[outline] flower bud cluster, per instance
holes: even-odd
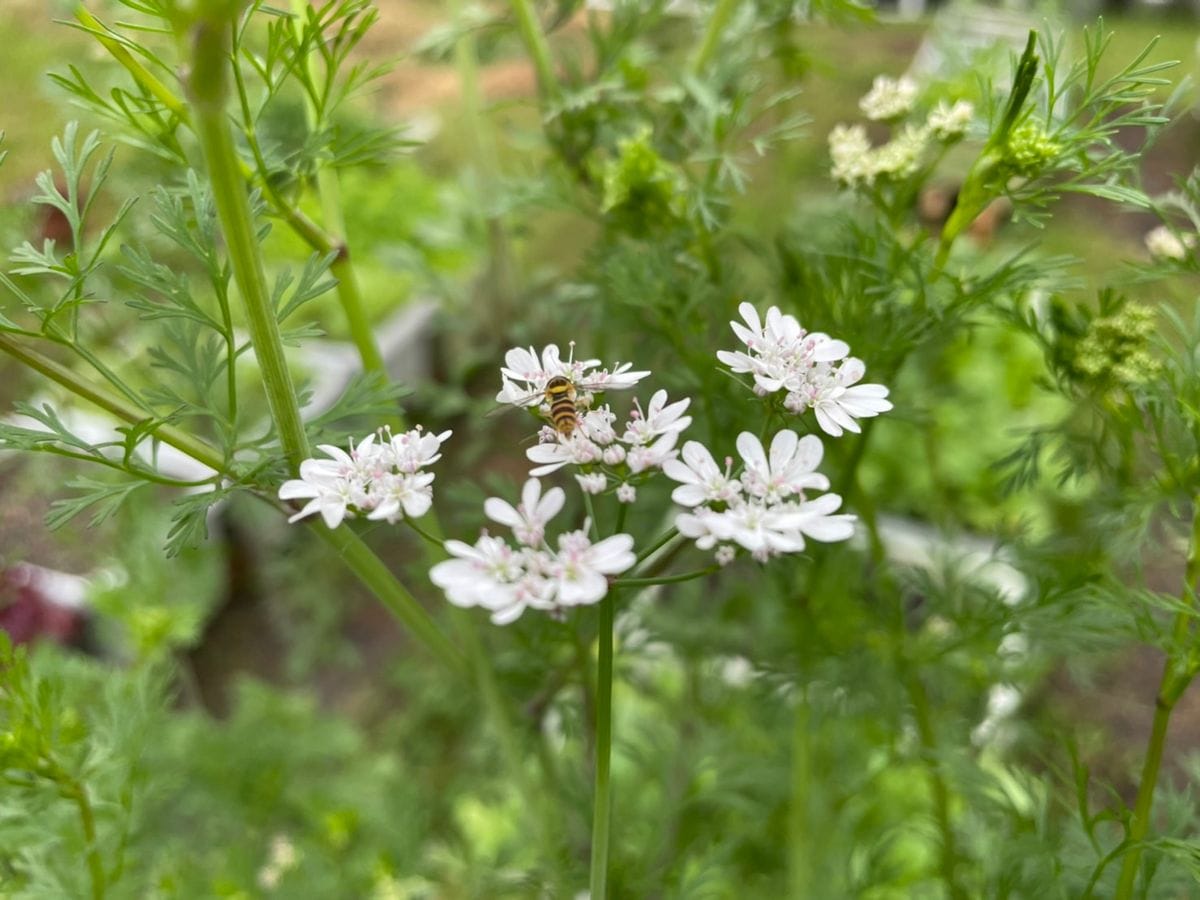
[[[394,436],[385,428],[350,446],[348,452],[330,444],[318,447],[329,459],[310,458],[301,463],[299,479],[286,480],[277,493],[281,500],[309,500],[307,504],[288,520],[294,522],[319,512],[328,528],[337,528],[344,519],[362,515],[371,520],[383,520],[393,524],[405,517],[418,518],[427,513],[432,504],[433,473],[421,471],[441,458],[440,446],[452,434],[449,430],[435,435],[418,428]]]

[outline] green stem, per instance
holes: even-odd
[[[1143,843],[1149,830],[1154,795],[1164,753],[1169,722],[1176,704],[1195,676],[1197,664],[1191,658],[1193,648],[1188,646],[1194,612],[1191,608],[1197,583],[1200,579],[1200,498],[1196,499],[1193,513],[1192,530],[1181,601],[1189,606],[1177,613],[1173,625],[1172,638],[1156,698],[1155,712],[1126,843],[1130,846],[1123,858],[1114,900],[1129,900],[1133,895]]]
[[[708,66],[719,47],[728,25],[739,4],[738,0],[719,0],[709,20],[703,40],[689,61],[689,70],[692,75],[700,75]]]
[[[625,578],[617,580],[612,583],[613,588],[643,587],[647,586],[668,584],[684,582],[712,574],[720,570],[722,566],[714,565],[703,569],[671,576],[639,578]]]
[[[598,637],[599,642],[596,719],[596,755],[590,879],[590,900],[607,900],[607,881],[610,834],[611,792],[610,776],[612,733],[613,646],[614,603],[612,587],[601,601],[598,613],[599,618]]]
[[[459,609],[457,613],[460,634],[468,657],[472,662],[477,685],[493,724],[505,765],[512,774],[521,792],[527,799],[546,865],[552,865],[559,857],[561,827],[558,820],[557,809],[550,799],[554,796],[549,784],[538,784],[530,774],[525,764],[527,756],[512,716],[509,704],[500,688],[490,659],[467,611]]]
[[[351,338],[358,351],[364,371],[384,373],[386,368],[367,314],[360,285],[354,268],[351,262],[341,201],[341,190],[337,171],[327,166],[318,170],[316,181],[325,233],[329,236],[338,254],[331,267],[331,272],[338,282],[337,291]],[[311,96],[306,97],[306,115],[310,132],[319,133],[327,126]],[[295,28],[302,31],[309,0],[294,0],[293,4]],[[304,60],[310,82],[316,85],[316,73],[311,52]],[[327,90],[335,74],[327,68],[324,74]],[[297,34],[297,42],[303,44],[302,35]]]
[[[796,693],[796,708],[793,728],[791,786],[791,801],[788,813],[789,852],[788,856],[790,896],[796,898],[815,896],[813,887],[815,880],[810,830],[810,791],[812,763],[809,731],[810,727],[810,714],[807,685],[800,685]]]
[[[106,878],[100,853],[95,824],[94,813],[84,785],[72,780],[64,786],[65,793],[76,803],[84,835],[86,847],[85,853],[91,881],[91,895],[94,900],[102,900],[106,891]]]
[[[169,88],[145,67],[115,35],[101,21],[97,19],[84,7],[80,6],[76,11],[75,16],[81,28],[97,40],[121,66],[125,68],[138,84],[160,102],[184,124],[190,123],[190,116],[185,103]]]
[[[428,613],[372,550],[348,526],[330,529],[318,520],[312,520],[311,530],[336,552],[346,565],[373,594],[391,610],[422,643],[441,661],[464,678],[471,675],[470,665],[460,650],[447,638]]]
[[[544,100],[558,97],[559,87],[554,71],[548,42],[542,28],[531,0],[509,0],[509,4],[517,20],[518,29],[534,68],[540,92]]]
[[[955,900],[966,900],[968,895],[959,884],[957,878],[958,853],[950,811],[950,792],[940,770],[937,739],[927,692],[919,676],[915,672],[908,675],[907,687],[913,706],[917,728],[928,772],[933,799],[935,817],[942,841],[941,876],[949,896]]]
[[[229,53],[233,23],[219,9],[204,8],[188,33],[192,50],[191,70],[187,84],[195,125],[207,167],[219,220],[232,267],[245,307],[252,342],[283,451],[294,471],[310,453],[291,376],[286,363],[278,323],[268,290],[242,172],[234,147],[225,104],[229,89]]]
[[[672,526],[656,539],[652,544],[637,555],[634,570],[635,571],[648,559],[655,553],[678,535],[678,531],[676,527]]]
[[[39,352],[26,346],[24,342],[8,334],[0,333],[0,350],[79,396],[127,423],[137,425],[153,418],[148,412],[125,399],[80,377],[76,372]],[[156,438],[215,470],[222,471],[226,468],[226,460],[219,450],[173,425],[160,422],[150,430]]]

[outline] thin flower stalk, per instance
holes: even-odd
[[[1192,636],[1191,623],[1195,614],[1193,607],[1196,588],[1200,580],[1200,502],[1193,511],[1192,529],[1184,584],[1180,598],[1185,607],[1178,612],[1173,624],[1172,649],[1168,656],[1155,700],[1155,711],[1126,842],[1128,847],[1123,857],[1115,895],[1116,900],[1128,900],[1133,896],[1144,841],[1149,831],[1154,796],[1165,748],[1167,731],[1175,706],[1196,675],[1198,665],[1191,658],[1194,651],[1188,644]]]
[[[596,749],[592,838],[590,869],[590,897],[594,900],[607,900],[612,795],[611,779],[613,659],[614,617],[613,593],[611,590],[599,605],[597,689],[596,700]]]

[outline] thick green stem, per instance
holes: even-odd
[[[1195,677],[1197,664],[1193,657],[1193,649],[1189,644],[1195,590],[1200,579],[1200,498],[1196,498],[1193,512],[1192,531],[1181,601],[1189,607],[1177,613],[1173,626],[1172,639],[1156,699],[1155,712],[1126,843],[1130,846],[1123,858],[1115,895],[1116,900],[1129,900],[1133,895],[1144,840],[1149,830],[1154,795],[1162,762],[1170,719],[1177,702]]]
[[[542,28],[535,9],[531,0],[509,0],[509,4],[517,20],[518,29],[534,68],[542,99],[558,98],[559,86],[554,71],[548,42]]]
[[[699,75],[706,69],[719,47],[729,22],[739,5],[738,0],[719,0],[710,18],[702,41],[689,61],[689,70],[692,75]]]
[[[336,552],[347,566],[371,592],[401,620],[412,633],[422,641],[431,652],[450,668],[465,678],[470,676],[472,668],[461,652],[443,633],[429,614],[379,558],[350,528],[343,526],[332,530],[315,520],[310,529]]]
[[[291,376],[286,362],[278,324],[267,284],[242,172],[234,146],[225,104],[229,91],[229,53],[233,23],[218,10],[203,13],[192,25],[188,35],[192,56],[187,84],[196,133],[199,137],[214,196],[214,201],[233,271],[245,307],[251,338],[282,449],[294,471],[310,453]]]
[[[596,750],[594,808],[592,834],[590,885],[590,900],[607,900],[607,881],[610,834],[611,794],[610,774],[611,764],[614,615],[614,598],[612,589],[599,605],[598,652],[598,672],[596,706]]]

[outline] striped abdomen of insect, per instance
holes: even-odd
[[[550,407],[550,418],[554,428],[561,436],[569,437],[575,429],[578,421],[578,415],[576,405],[576,392],[574,384],[565,376],[559,375],[552,378],[546,383],[545,398]]]

